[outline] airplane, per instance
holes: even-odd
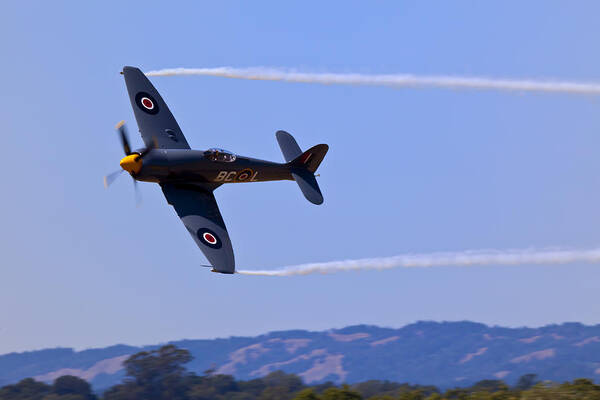
[[[286,163],[271,162],[239,155],[219,148],[211,148],[207,150],[192,150],[174,117],[162,97],[141,70],[135,67],[125,66],[122,71],[132,107],[145,147],[132,152],[123,120],[116,126],[125,155],[120,162],[121,170],[104,177],[106,188],[125,170],[130,174],[137,189],[137,181],[153,182],[159,184],[167,201],[174,209],[188,231],[211,265],[213,273],[235,274],[235,262],[232,244],[214,196],[212,192],[223,184],[285,180],[295,180],[307,200],[316,205],[323,203],[323,197],[315,177],[315,173],[329,149],[328,144],[318,144],[303,152],[291,134],[281,130],[275,133]]]

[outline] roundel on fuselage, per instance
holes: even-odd
[[[237,174],[236,179],[236,180],[241,182],[246,181],[251,177],[253,173],[252,169],[244,169]]]

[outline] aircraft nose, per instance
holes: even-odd
[[[133,175],[138,173],[141,169],[142,165],[142,161],[140,155],[136,154],[131,154],[121,159],[120,164],[121,168]]]

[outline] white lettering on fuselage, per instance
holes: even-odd
[[[249,181],[253,182],[257,181],[258,172],[254,172],[251,176],[248,172],[253,172],[250,170],[244,170],[242,171],[219,171],[217,175],[214,180],[214,182],[245,182]],[[237,178],[239,174],[239,179]]]
[[[217,182],[223,181],[226,175],[227,175],[227,171],[220,171],[215,179],[216,183]]]
[[[229,182],[233,181],[234,177],[238,174],[237,173],[236,171],[232,171],[228,173],[224,180],[225,182]]]

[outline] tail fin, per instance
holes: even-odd
[[[311,147],[308,151],[302,152],[296,141],[291,134],[284,131],[277,131],[276,137],[293,178],[297,183],[306,199],[315,204],[319,204],[323,203],[323,197],[314,174],[324,158],[329,148],[327,144],[321,144]]]

